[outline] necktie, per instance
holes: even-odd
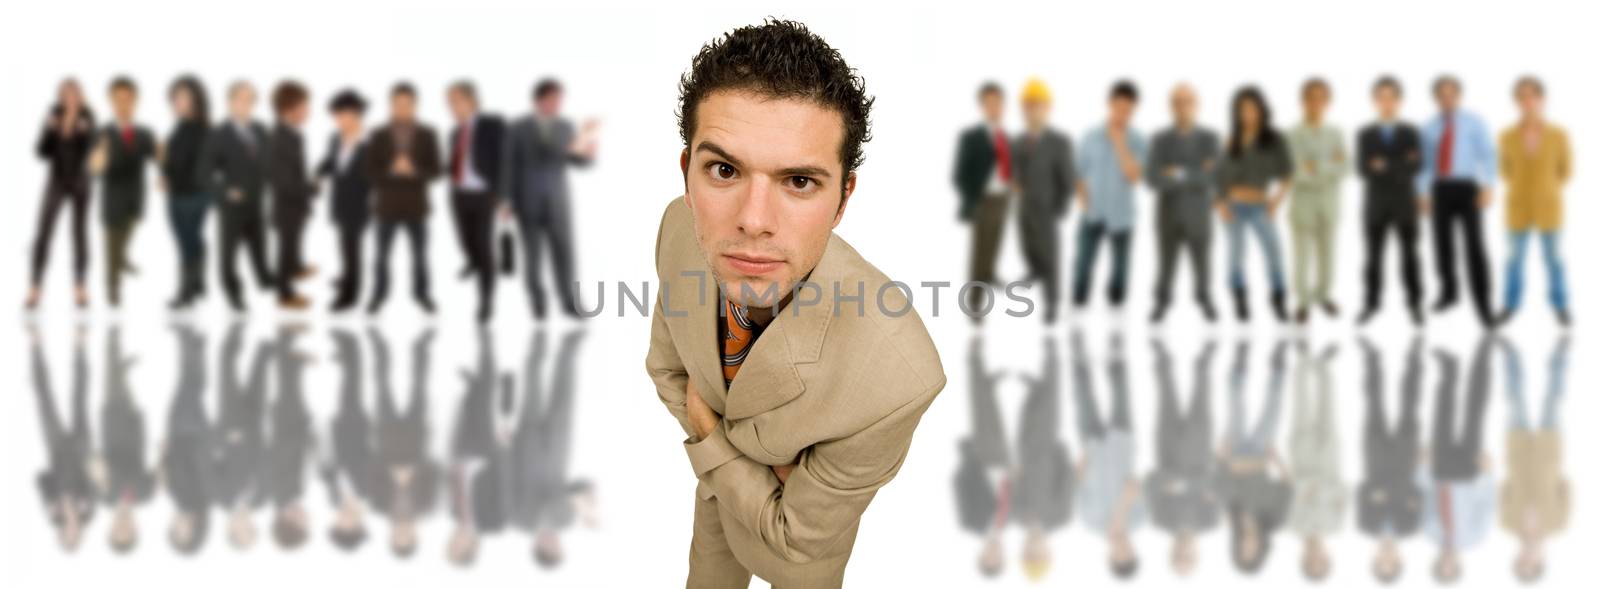
[[[471,124],[467,123],[462,125],[460,130],[457,135],[456,147],[452,161],[452,178],[454,183],[458,184],[462,181],[466,154],[469,144]]]
[[[1454,138],[1454,119],[1453,114],[1445,114],[1444,119],[1444,128],[1440,140],[1436,174],[1441,178],[1449,176],[1452,171],[1453,148]]]
[[[1455,533],[1455,523],[1453,516],[1452,494],[1448,485],[1441,485],[1438,490],[1442,533],[1444,538],[1443,543],[1448,547],[1454,547],[1456,542]]]
[[[121,130],[121,138],[125,146],[132,146],[134,141],[134,132],[132,126],[123,126]]]
[[[1002,131],[997,130],[994,137],[995,143],[997,174],[1002,182],[1009,182],[1011,178],[1011,162],[1009,146],[1005,136]]]
[[[725,385],[730,385],[748,354],[750,348],[754,341],[754,323],[748,318],[748,309],[729,300],[725,300],[725,331],[722,356]]]

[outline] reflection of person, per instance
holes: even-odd
[[[479,293],[478,320],[485,323],[492,315],[493,291],[496,274],[493,243],[496,211],[502,205],[500,185],[505,123],[501,117],[480,111],[476,89],[470,81],[458,81],[451,85],[447,93],[447,100],[457,123],[449,138],[448,174],[452,216],[467,265],[462,276],[476,276]]]
[[[364,379],[360,341],[353,332],[337,328],[332,335],[335,348],[334,358],[341,371],[340,398],[336,414],[330,422],[326,439],[330,442],[319,447],[325,452],[321,457],[321,477],[328,489],[335,511],[329,534],[334,545],[346,551],[353,551],[363,543],[367,537],[363,510],[364,504],[372,498],[375,459],[372,421],[362,404],[362,384]]]
[[[1069,211],[1071,195],[1077,182],[1071,141],[1066,135],[1048,125],[1051,102],[1050,91],[1041,80],[1033,79],[1025,86],[1021,97],[1026,126],[1024,133],[1014,139],[1011,149],[1015,162],[1016,187],[1020,195],[1019,219],[1025,256],[1031,276],[1043,282],[1045,322],[1053,322],[1057,314],[1060,278],[1059,220]]]
[[[1325,121],[1325,114],[1331,100],[1331,86],[1322,78],[1312,78],[1303,85],[1301,92],[1305,120],[1286,133],[1295,167],[1292,178],[1292,196],[1289,213],[1291,239],[1294,251],[1294,287],[1297,307],[1296,320],[1303,325],[1308,321],[1311,306],[1318,306],[1331,317],[1338,317],[1338,307],[1332,297],[1335,239],[1339,218],[1341,181],[1347,172],[1349,164],[1342,129]]]
[[[447,559],[459,566],[469,566],[476,560],[480,536],[504,529],[509,513],[511,480],[508,471],[510,437],[514,432],[512,422],[515,412],[510,400],[510,390],[502,390],[492,331],[486,326],[479,326],[477,333],[477,366],[471,371],[463,369],[461,373],[465,388],[458,411],[452,436],[446,486],[449,493],[449,512],[455,526],[447,546]]]
[[[278,238],[277,260],[278,276],[277,291],[280,307],[291,310],[300,310],[309,306],[309,301],[294,290],[294,282],[311,277],[316,268],[305,263],[302,251],[302,240],[305,226],[311,213],[311,201],[317,189],[307,169],[303,128],[310,111],[310,97],[305,87],[297,82],[285,81],[274,89],[272,100],[276,120],[270,140],[271,149],[269,182],[272,195],[272,218]]]
[[[1130,537],[1144,522],[1147,502],[1134,469],[1135,450],[1127,377],[1120,334],[1114,334],[1106,367],[1106,375],[1111,391],[1111,411],[1109,420],[1100,412],[1094,391],[1090,361],[1080,333],[1074,330],[1071,341],[1077,423],[1083,449],[1077,468],[1080,483],[1077,495],[1081,521],[1090,530],[1104,537],[1109,550],[1108,563],[1113,575],[1121,579],[1130,579],[1138,572],[1139,558]]]
[[[429,453],[429,436],[427,392],[430,350],[434,333],[432,328],[422,332],[413,343],[411,362],[412,373],[411,394],[402,413],[392,393],[390,356],[387,342],[376,328],[368,331],[374,353],[374,369],[378,392],[377,426],[374,431],[375,449],[371,485],[371,502],[374,508],[390,518],[391,531],[390,540],[391,548],[397,557],[408,558],[414,554],[418,543],[417,523],[432,507],[437,494],[439,470]]]
[[[973,226],[969,281],[996,286],[995,264],[999,253],[1005,218],[1014,191],[1012,146],[1003,126],[1004,97],[1000,85],[987,81],[980,87],[977,97],[983,121],[963,131],[958,140],[953,173],[953,181],[958,194],[958,219]],[[968,312],[980,318],[986,289],[969,289]]]
[[[1301,342],[1295,374],[1295,391],[1289,445],[1289,476],[1292,481],[1293,495],[1287,518],[1288,528],[1301,536],[1304,542],[1302,570],[1308,580],[1319,581],[1327,578],[1332,568],[1332,557],[1326,544],[1326,537],[1340,529],[1346,507],[1346,491],[1341,467],[1332,363],[1338,349],[1331,344],[1313,357],[1308,345]]]
[[[1546,567],[1545,543],[1549,536],[1563,532],[1567,526],[1571,508],[1572,492],[1563,467],[1563,438],[1559,423],[1568,359],[1569,339],[1563,337],[1557,341],[1549,359],[1546,390],[1538,423],[1531,421],[1524,397],[1524,383],[1522,366],[1517,347],[1508,339],[1500,339],[1507,374],[1506,387],[1511,416],[1506,442],[1507,477],[1502,487],[1500,525],[1520,541],[1520,548],[1513,565],[1516,576],[1525,583],[1533,583],[1542,578]]]
[[[138,97],[138,88],[130,78],[118,77],[111,83],[110,92],[114,120],[104,128],[96,144],[95,153],[91,158],[91,168],[97,169],[102,181],[101,217],[106,247],[107,300],[114,307],[120,303],[120,287],[123,274],[134,275],[137,270],[128,257],[128,248],[134,231],[143,214],[146,188],[145,170],[148,164],[159,160],[159,148],[151,131],[133,121]]]
[[[1170,355],[1163,343],[1158,339],[1152,341],[1160,399],[1157,429],[1157,449],[1156,468],[1146,477],[1144,489],[1154,526],[1173,534],[1171,561],[1174,573],[1187,577],[1196,569],[1199,552],[1196,543],[1198,536],[1216,528],[1220,503],[1215,485],[1216,473],[1213,449],[1213,423],[1210,398],[1211,364],[1217,346],[1209,340],[1195,361],[1191,386],[1194,390],[1186,409],[1181,409]]]
[[[61,548],[66,551],[75,551],[80,544],[83,532],[92,519],[96,502],[95,485],[88,468],[91,442],[87,412],[88,369],[83,344],[84,335],[80,327],[74,346],[72,399],[69,421],[64,421],[58,410],[41,339],[35,326],[30,331],[32,355],[32,379],[48,461],[48,466],[37,475],[36,484],[45,511],[56,531]]]
[[[430,212],[429,185],[441,172],[440,152],[436,132],[416,119],[416,90],[409,83],[399,82],[390,91],[390,122],[371,133],[364,162],[365,174],[373,192],[374,213],[378,223],[374,289],[367,310],[374,315],[382,308],[388,294],[391,247],[397,232],[404,231],[409,244],[414,300],[426,313],[433,314],[434,304],[430,293],[427,257],[427,218]]]
[[[1038,581],[1048,573],[1052,559],[1048,539],[1050,534],[1066,526],[1072,515],[1074,485],[1077,474],[1073,468],[1069,449],[1060,434],[1060,373],[1056,341],[1052,338],[1045,341],[1043,366],[1038,377],[1025,376],[1029,392],[1023,404],[1017,443],[1017,477],[1014,521],[1024,528],[1026,536],[1022,557],[1024,571],[1031,580]]]
[[[245,311],[246,305],[235,263],[241,246],[245,249],[257,283],[263,289],[272,289],[277,282],[268,265],[264,198],[270,154],[266,127],[251,118],[257,98],[255,89],[249,82],[237,81],[228,90],[228,119],[209,134],[202,174],[207,188],[218,195],[219,237],[221,280],[230,305],[237,312]]]
[[[1418,409],[1422,387],[1423,346],[1420,339],[1413,339],[1406,357],[1405,368],[1401,383],[1400,420],[1391,426],[1385,407],[1383,359],[1378,348],[1364,338],[1361,342],[1366,368],[1364,389],[1366,406],[1362,442],[1364,476],[1356,491],[1356,516],[1358,529],[1378,540],[1378,548],[1372,563],[1372,573],[1379,582],[1390,584],[1398,579],[1404,567],[1399,543],[1418,530],[1422,514],[1422,495],[1416,479],[1417,467],[1421,449]]]
[[[546,78],[536,84],[532,92],[533,112],[515,122],[509,129],[501,172],[504,176],[502,188],[517,219],[524,249],[524,275],[534,316],[543,319],[546,307],[542,273],[543,247],[549,246],[553,280],[562,312],[573,317],[579,317],[575,277],[575,245],[567,170],[569,166],[587,166],[594,160],[597,150],[596,134],[598,122],[591,119],[578,128],[560,114],[565,89],[557,80]]]
[[[1288,317],[1282,256],[1279,234],[1275,221],[1276,212],[1283,200],[1294,170],[1287,140],[1272,125],[1271,111],[1261,91],[1252,85],[1236,92],[1231,104],[1232,123],[1223,158],[1217,173],[1218,191],[1217,209],[1227,229],[1229,249],[1229,284],[1234,296],[1236,315],[1241,322],[1248,321],[1250,313],[1244,273],[1245,230],[1254,233],[1264,255],[1273,309],[1279,322],[1287,321]]]
[[[56,219],[63,206],[71,206],[70,221],[72,241],[75,299],[80,308],[87,305],[86,274],[88,263],[87,223],[89,199],[89,182],[87,165],[94,140],[94,118],[77,81],[71,78],[62,81],[58,87],[56,104],[52,106],[37,143],[36,152],[48,164],[48,174],[32,250],[30,288],[25,306],[30,309],[37,308]]]
[[[1152,322],[1161,322],[1171,301],[1172,281],[1176,272],[1179,249],[1186,249],[1191,262],[1191,276],[1196,302],[1207,321],[1213,321],[1216,315],[1211,295],[1211,266],[1212,220],[1209,208],[1214,199],[1215,183],[1213,178],[1220,154],[1219,140],[1216,133],[1197,124],[1198,97],[1191,85],[1181,84],[1172,90],[1171,105],[1174,119],[1172,126],[1156,134],[1152,141],[1145,169],[1146,179],[1158,196],[1157,219],[1158,266]]]
[[[109,539],[110,548],[119,553],[128,553],[135,547],[138,537],[137,522],[133,514],[138,506],[149,501],[155,492],[156,476],[154,465],[147,461],[144,417],[131,389],[128,377],[136,360],[123,355],[119,327],[112,327],[107,336],[106,353],[107,377],[101,415],[101,457],[105,465],[104,500],[113,511]]]
[[[1081,176],[1077,188],[1084,212],[1079,224],[1073,283],[1073,303],[1080,308],[1087,304],[1093,281],[1093,273],[1102,241],[1108,241],[1111,252],[1111,276],[1108,287],[1108,299],[1113,307],[1120,307],[1126,295],[1135,213],[1135,192],[1148,149],[1143,134],[1130,127],[1138,97],[1137,88],[1129,81],[1119,81],[1113,87],[1108,98],[1108,116],[1106,122],[1085,132],[1078,155],[1077,168]]]
[[[1417,252],[1419,206],[1415,178],[1421,167],[1420,137],[1416,127],[1398,118],[1402,92],[1400,82],[1391,76],[1382,76],[1374,83],[1372,94],[1379,119],[1360,130],[1357,142],[1357,167],[1366,184],[1362,215],[1366,257],[1364,274],[1365,305],[1357,322],[1364,325],[1375,316],[1382,302],[1386,242],[1392,232],[1399,247],[1402,282],[1413,325],[1421,326],[1424,320],[1421,306],[1423,293],[1420,264]]]
[[[264,455],[263,494],[273,502],[275,513],[272,528],[274,539],[282,549],[293,549],[303,545],[309,534],[310,523],[303,499],[307,461],[314,449],[311,419],[303,392],[303,371],[310,357],[295,345],[304,327],[296,325],[284,325],[279,327],[275,344],[277,394],[271,406],[269,437]]]
[[[243,353],[245,322],[235,321],[224,340],[221,356],[221,384],[217,389],[218,397],[215,441],[220,447],[212,452],[214,485],[210,487],[212,503],[228,516],[228,538],[235,549],[246,550],[254,545],[257,531],[253,512],[265,502],[266,496],[263,486],[265,439],[266,370],[274,354],[273,345],[257,344],[244,382],[239,381],[236,364]]]
[[[176,80],[169,89],[168,96],[177,122],[168,136],[161,164],[163,184],[168,196],[168,211],[179,252],[180,266],[178,292],[168,307],[175,309],[187,308],[205,292],[205,254],[204,221],[215,199],[204,184],[205,147],[211,132],[207,94],[198,78],[187,75]]]
[[[172,499],[173,515],[168,531],[168,539],[174,550],[181,554],[194,555],[203,545],[208,531],[213,494],[217,485],[216,456],[220,451],[218,429],[206,414],[203,397],[206,387],[206,337],[192,326],[180,324],[172,328],[178,340],[178,381],[166,421],[167,427],[161,460],[161,484]]]
[[[1458,428],[1456,383],[1460,381],[1455,354],[1442,349],[1434,351],[1441,375],[1437,392],[1428,472],[1418,471],[1417,476],[1424,500],[1422,528],[1427,536],[1439,545],[1439,553],[1433,565],[1433,575],[1438,582],[1445,584],[1459,580],[1463,568],[1460,554],[1481,542],[1492,525],[1496,503],[1496,490],[1490,458],[1482,448],[1482,431],[1489,401],[1491,339],[1484,337],[1479,341],[1465,386],[1466,414],[1459,419],[1463,425]]]
[[[833,48],[798,22],[776,20],[735,30],[703,47],[681,85],[681,166],[685,195],[666,206],[657,243],[656,267],[661,282],[646,365],[661,400],[689,436],[685,449],[698,479],[688,586],[744,586],[753,572],[777,586],[840,586],[862,516],[878,489],[892,480],[905,460],[914,428],[945,382],[937,351],[903,292],[832,231],[841,220],[856,182],[871,104],[861,80]],[[788,310],[780,305],[803,281],[816,288],[866,289],[878,302],[838,297],[794,298]],[[695,290],[709,285],[707,274],[715,278],[718,293]]]
[[[1524,77],[1515,83],[1513,95],[1522,114],[1519,123],[1503,131],[1499,138],[1500,170],[1507,184],[1507,225],[1510,232],[1510,251],[1506,272],[1504,307],[1496,322],[1504,324],[1512,318],[1520,306],[1524,281],[1523,273],[1529,238],[1536,235],[1542,247],[1551,305],[1559,322],[1564,326],[1570,322],[1565,267],[1558,248],[1563,218],[1563,189],[1572,172],[1571,149],[1564,129],[1547,121],[1543,115],[1544,85],[1538,78]]]
[[[1421,174],[1417,177],[1418,191],[1426,195],[1427,207],[1431,210],[1439,293],[1434,310],[1441,313],[1455,305],[1458,292],[1457,265],[1457,233],[1461,235],[1470,292],[1480,321],[1484,326],[1492,326],[1490,269],[1483,235],[1482,211],[1491,204],[1496,170],[1495,148],[1484,120],[1460,107],[1462,88],[1458,78],[1446,75],[1434,81],[1433,92],[1440,112],[1421,129],[1423,158]]]
[[[558,567],[564,558],[559,534],[581,516],[587,525],[594,525],[593,490],[588,480],[570,480],[568,470],[572,445],[573,409],[576,398],[574,365],[584,333],[581,329],[568,332],[560,341],[554,364],[554,373],[547,383],[543,379],[544,352],[544,333],[540,330],[525,362],[522,376],[524,389],[520,414],[512,443],[513,501],[510,515],[514,525],[532,535],[532,557],[539,566],[548,569]]]
[[[345,90],[334,96],[329,107],[337,129],[330,140],[324,159],[317,165],[316,174],[331,185],[329,198],[330,216],[337,230],[341,261],[339,276],[335,280],[335,296],[330,309],[335,313],[353,308],[360,297],[364,237],[371,218],[370,185],[364,173],[364,160],[367,148],[362,120],[367,104],[355,91]]]
[[[1230,551],[1235,566],[1242,572],[1253,574],[1259,572],[1270,554],[1272,536],[1284,524],[1292,499],[1292,492],[1285,468],[1275,447],[1287,361],[1288,344],[1285,340],[1277,343],[1271,356],[1267,398],[1253,425],[1249,423],[1244,399],[1248,377],[1249,343],[1243,340],[1236,344],[1234,365],[1230,377],[1229,419],[1225,438],[1221,445],[1218,490],[1225,504],[1231,535]]]
[[[959,521],[962,528],[983,538],[978,564],[979,571],[987,577],[997,577],[1003,571],[1004,557],[1002,532],[1009,519],[1013,496],[1013,468],[996,397],[997,384],[1002,374],[987,368],[980,338],[973,337],[968,346],[967,368],[970,405],[968,411],[971,423],[969,435],[958,442],[959,461],[954,481]]]

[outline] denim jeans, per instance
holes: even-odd
[[[1229,204],[1233,219],[1227,225],[1229,252],[1229,272],[1230,286],[1236,289],[1245,289],[1244,262],[1245,233],[1247,229],[1253,232],[1263,251],[1270,285],[1273,292],[1283,291],[1285,287],[1282,255],[1279,234],[1265,204],[1236,204]]]
[[[168,201],[168,212],[172,230],[177,243],[181,262],[185,264],[200,263],[204,256],[205,244],[203,236],[203,228],[206,215],[209,209],[211,200],[209,196],[202,193],[171,196]]]
[[[1555,309],[1562,311],[1567,310],[1567,297],[1563,262],[1558,248],[1560,235],[1558,231],[1543,231],[1523,230],[1510,233],[1510,255],[1506,272],[1506,285],[1504,304],[1507,311],[1516,311],[1521,303],[1524,281],[1524,266],[1530,235],[1537,233],[1543,252],[1549,288],[1550,302]]]

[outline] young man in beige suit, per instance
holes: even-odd
[[[692,587],[747,587],[753,573],[780,587],[840,587],[862,514],[874,496],[899,471],[919,419],[946,382],[937,351],[902,287],[892,282],[831,231],[839,224],[855,185],[872,99],[840,54],[799,23],[776,20],[735,30],[705,46],[680,84],[680,113],[684,196],[668,204],[658,234],[656,260],[660,283],[647,366],[661,400],[689,436],[684,445],[698,482],[687,586]]]

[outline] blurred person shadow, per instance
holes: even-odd
[[[1270,555],[1273,535],[1285,523],[1292,496],[1292,489],[1286,468],[1276,447],[1277,432],[1287,371],[1289,345],[1281,338],[1275,345],[1269,361],[1269,373],[1265,402],[1255,420],[1250,422],[1245,398],[1249,375],[1250,341],[1241,339],[1235,346],[1235,359],[1229,379],[1230,389],[1228,424],[1219,452],[1218,492],[1224,502],[1230,529],[1230,553],[1237,570],[1247,574],[1259,573]]]
[[[173,503],[172,519],[168,531],[168,540],[175,551],[183,555],[196,555],[203,545],[208,531],[210,510],[217,474],[215,470],[216,454],[220,451],[218,429],[207,415],[203,399],[206,383],[207,348],[205,335],[192,325],[178,322],[171,327],[177,340],[178,358],[177,382],[167,418],[167,430],[161,453],[161,485],[165,488]]]
[[[1374,538],[1378,543],[1371,567],[1375,580],[1387,585],[1398,581],[1404,566],[1400,543],[1419,529],[1422,516],[1423,499],[1418,480],[1419,464],[1423,451],[1420,438],[1419,409],[1423,382],[1424,346],[1420,337],[1413,337],[1410,343],[1400,384],[1399,422],[1391,424],[1386,407],[1385,375],[1382,351],[1371,341],[1363,336],[1360,341],[1365,366],[1364,391],[1366,408],[1362,433],[1363,478],[1356,490],[1356,525],[1361,532]]]
[[[263,487],[263,469],[266,449],[265,426],[268,369],[275,354],[275,346],[271,341],[256,344],[244,381],[239,380],[237,365],[244,351],[246,322],[237,320],[232,323],[224,340],[220,361],[221,382],[218,391],[216,434],[214,445],[211,480],[208,486],[214,504],[228,516],[228,535],[231,546],[239,550],[247,550],[254,545],[256,538],[255,510],[264,504],[266,497]]]
[[[1492,523],[1497,499],[1491,460],[1482,443],[1484,422],[1490,398],[1492,336],[1484,334],[1476,346],[1469,375],[1465,383],[1466,413],[1458,418],[1456,389],[1460,379],[1457,356],[1446,348],[1435,348],[1434,354],[1440,373],[1432,425],[1431,447],[1427,453],[1429,476],[1419,476],[1424,502],[1422,527],[1425,534],[1440,547],[1432,568],[1434,579],[1441,584],[1453,584],[1461,578],[1463,567],[1461,553],[1481,543]]]
[[[107,543],[117,554],[127,554],[136,547],[138,538],[137,522],[134,515],[137,508],[151,499],[156,487],[157,468],[150,461],[146,451],[147,438],[143,413],[131,389],[129,375],[137,360],[124,355],[120,327],[114,325],[108,332],[105,353],[106,380],[100,415],[102,440],[99,459],[103,465],[104,487],[103,499],[112,511],[112,520]]]
[[[361,343],[357,334],[347,329],[337,328],[332,331],[335,365],[340,369],[339,402],[335,415],[330,421],[324,444],[319,445],[319,472],[334,507],[334,517],[329,529],[329,538],[335,546],[350,553],[363,545],[367,537],[364,510],[373,496],[373,476],[376,471],[375,445],[372,420],[363,403],[364,368]]]
[[[1106,369],[1107,383],[1111,390],[1111,412],[1108,420],[1101,414],[1095,394],[1090,356],[1079,329],[1071,332],[1070,351],[1072,356],[1077,424],[1083,450],[1077,468],[1078,490],[1076,495],[1081,520],[1086,528],[1104,537],[1108,550],[1108,566],[1114,577],[1129,581],[1137,575],[1139,558],[1132,540],[1133,533],[1144,523],[1146,507],[1141,482],[1134,469],[1136,450],[1128,379],[1121,332],[1113,332],[1108,350]]]
[[[1067,443],[1061,436],[1060,396],[1061,380],[1056,338],[1051,337],[1044,341],[1042,366],[1038,375],[1021,375],[1029,391],[1023,405],[1018,434],[1015,514],[1014,519],[1025,531],[1022,561],[1024,572],[1030,580],[1039,581],[1048,574],[1053,558],[1049,544],[1049,536],[1067,525],[1071,520],[1076,475]]]
[[[477,327],[477,362],[474,370],[461,370],[464,392],[457,414],[452,437],[447,486],[450,497],[449,512],[456,525],[447,547],[447,559],[459,566],[469,566],[475,561],[481,536],[501,532],[507,523],[515,496],[512,484],[510,459],[511,437],[515,423],[515,405],[509,376],[501,377],[495,349],[495,341],[491,323]]]
[[[272,503],[274,508],[272,535],[279,548],[293,550],[303,545],[309,536],[309,518],[303,503],[305,472],[314,447],[310,414],[303,395],[303,373],[312,358],[298,347],[298,340],[306,329],[301,323],[287,322],[279,325],[274,346],[277,388],[269,416],[269,438],[266,449],[262,486],[262,491]]]
[[[1542,580],[1546,567],[1545,543],[1550,536],[1564,531],[1568,525],[1572,496],[1571,487],[1564,472],[1562,432],[1559,425],[1565,388],[1570,344],[1570,336],[1562,335],[1557,339],[1548,359],[1546,388],[1537,422],[1533,421],[1524,396],[1525,382],[1520,353],[1514,341],[1503,336],[1498,338],[1498,346],[1503,355],[1506,373],[1506,393],[1510,416],[1506,441],[1507,476],[1502,488],[1500,521],[1503,528],[1517,539],[1519,548],[1513,563],[1513,574],[1522,582],[1531,584]]]
[[[970,434],[958,442],[958,464],[954,480],[957,513],[961,528],[984,539],[978,561],[979,571],[987,577],[996,577],[1002,572],[1004,560],[1002,533],[1008,518],[1011,502],[1013,469],[995,394],[998,381],[1004,376],[1002,372],[988,370],[981,337],[973,336],[968,345],[967,364],[969,399]]]
[[[1340,441],[1333,365],[1338,353],[1338,345],[1330,342],[1314,355],[1307,341],[1301,340],[1296,346],[1298,362],[1295,369],[1292,421],[1289,439],[1289,469],[1293,493],[1287,519],[1288,527],[1301,537],[1303,544],[1301,571],[1309,582],[1325,581],[1332,571],[1333,561],[1325,539],[1340,529],[1346,509],[1347,496],[1341,467]]]
[[[28,326],[31,348],[31,370],[34,391],[48,465],[37,474],[36,485],[46,514],[55,530],[60,547],[66,552],[75,552],[80,544],[85,529],[93,518],[98,490],[90,471],[91,434],[87,417],[88,365],[84,348],[86,334],[81,326],[76,330],[73,355],[73,383],[71,396],[70,421],[64,421],[57,407],[51,377],[43,349],[43,339],[35,325]]]
[[[535,331],[533,343],[525,359],[522,376],[523,397],[512,441],[512,466],[515,470],[512,520],[515,526],[532,536],[532,558],[542,569],[555,569],[565,560],[559,535],[580,518],[587,527],[597,526],[593,485],[587,479],[574,479],[569,474],[576,386],[574,366],[586,331],[579,327],[568,330],[562,337],[555,357],[553,374],[547,383],[543,376],[546,336],[543,327]]]
[[[1217,346],[1215,341],[1208,340],[1194,360],[1191,386],[1193,390],[1186,409],[1180,402],[1171,355],[1162,339],[1156,338],[1150,341],[1155,361],[1155,376],[1160,395],[1156,433],[1156,466],[1144,480],[1145,491],[1154,525],[1172,535],[1171,565],[1177,576],[1187,577],[1193,573],[1198,563],[1197,537],[1217,528],[1221,501],[1216,488],[1217,464],[1214,454],[1214,422],[1211,407],[1211,369]]]
[[[397,558],[408,558],[414,554],[418,543],[417,522],[432,509],[438,491],[439,479],[438,466],[429,454],[428,395],[427,391],[431,344],[435,334],[431,327],[422,331],[413,342],[411,359],[412,377],[410,397],[403,413],[394,399],[389,348],[382,330],[369,327],[368,334],[373,349],[375,378],[378,389],[378,415],[375,433],[376,449],[371,501],[374,508],[390,518],[390,547]]]

